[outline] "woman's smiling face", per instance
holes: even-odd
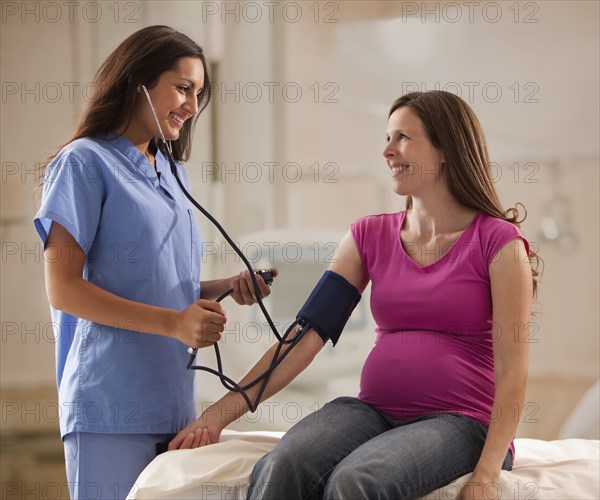
[[[441,166],[444,160],[442,152],[434,147],[419,117],[406,105],[395,110],[390,116],[386,133],[387,144],[383,151],[383,155],[391,171],[391,175],[394,180],[394,191],[400,195],[418,195],[421,190],[427,188],[433,183],[438,183],[443,181],[441,173]]]

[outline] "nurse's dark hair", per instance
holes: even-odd
[[[482,211],[494,217],[510,222],[518,227],[525,220],[527,213],[523,203],[517,203],[514,207],[504,210],[494,185],[491,167],[485,136],[477,117],[469,105],[461,98],[449,92],[441,91],[410,92],[395,100],[389,111],[388,118],[399,108],[407,107],[419,117],[433,146],[443,153],[442,173],[447,181],[451,193],[461,203],[470,208]],[[530,246],[529,255],[532,269],[533,293],[535,298],[540,274],[539,267],[543,262],[540,256]],[[406,210],[412,209],[412,197],[407,195]],[[520,219],[519,205],[525,213]]]
[[[136,97],[144,98],[143,92],[138,92],[139,85],[144,85],[149,89],[156,85],[160,75],[175,68],[182,57],[193,57],[201,60],[204,70],[204,85],[197,98],[199,111],[195,118],[186,121],[181,129],[179,138],[171,143],[173,156],[178,161],[186,161],[190,158],[192,138],[195,124],[201,111],[207,106],[211,95],[211,87],[205,58],[202,48],[187,36],[167,26],[157,25],[147,27],[133,33],[114,50],[97,70],[92,85],[92,95],[71,137],[58,150],[78,138],[99,136],[128,125],[131,119]],[[56,155],[58,151],[42,165],[42,179],[45,167]]]

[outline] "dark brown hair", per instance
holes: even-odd
[[[518,227],[525,220],[527,213],[523,203],[517,203],[514,207],[504,210],[494,186],[489,157],[485,137],[478,119],[473,111],[465,101],[450,92],[439,91],[409,93],[397,99],[391,106],[388,117],[399,108],[407,106],[420,118],[433,146],[442,152],[444,156],[443,175],[447,181],[450,192],[459,202],[468,207],[482,211],[492,216],[512,223]],[[537,294],[538,277],[540,274],[538,268],[542,260],[536,252],[530,249],[529,254],[532,269],[533,289],[534,298]],[[412,196],[407,196],[406,207],[409,211],[412,206]],[[519,219],[518,205],[524,210],[523,218]]]
[[[140,84],[150,89],[157,83],[160,75],[175,68],[182,57],[194,57],[201,60],[204,70],[204,85],[198,96],[198,113],[194,119],[185,122],[180,132],[179,138],[171,143],[173,156],[178,161],[189,160],[194,126],[201,112],[208,104],[211,94],[211,87],[204,54],[202,48],[187,36],[167,26],[156,25],[144,28],[132,34],[126,39],[111,53],[98,70],[93,80],[93,94],[72,135],[59,149],[79,138],[100,136],[127,125],[131,119],[138,88]],[[58,151],[42,165],[42,175],[46,166],[56,155]]]

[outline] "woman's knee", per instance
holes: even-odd
[[[366,471],[359,467],[345,467],[341,464],[332,473],[326,485],[323,500],[350,500],[362,498],[374,499],[379,498],[380,486],[373,475],[373,471]]]
[[[284,482],[297,475],[300,471],[302,465],[293,451],[286,447],[279,448],[275,447],[272,451],[261,458],[254,467],[252,474],[252,482]]]
[[[255,465],[251,475],[248,498],[251,499],[263,499],[300,498],[299,494],[302,489],[303,479],[303,472],[300,464],[292,452],[286,449],[279,450],[275,449],[260,459]]]

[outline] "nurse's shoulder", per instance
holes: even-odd
[[[106,161],[114,156],[110,146],[110,141],[102,137],[82,137],[74,140],[64,146],[57,155],[56,158],[68,156],[73,156],[84,163]]]
[[[114,176],[115,157],[110,147],[110,142],[103,138],[83,137],[74,140],[63,147],[47,166],[46,181],[50,183],[54,179],[65,176],[72,180],[76,179],[94,184],[101,185]]]

